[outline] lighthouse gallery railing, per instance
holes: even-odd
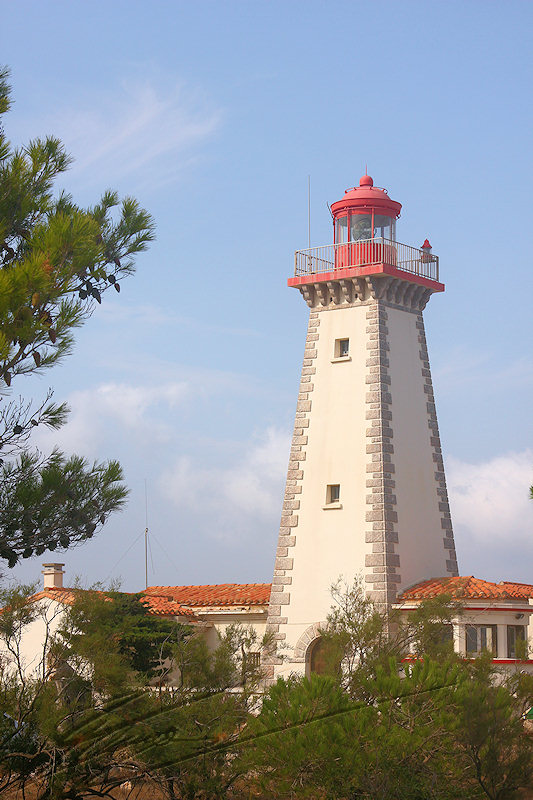
[[[414,247],[384,238],[374,238],[338,244],[332,244],[303,250],[295,252],[295,276],[329,272],[344,268],[369,266],[381,264],[390,266],[396,269],[436,281],[439,281],[439,260],[437,256]]]

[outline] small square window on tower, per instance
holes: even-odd
[[[336,504],[340,503],[340,485],[338,484],[327,485],[326,504],[330,505],[331,504]]]
[[[342,339],[337,339],[335,342],[335,358],[346,358],[349,354],[349,340],[347,337]]]
[[[349,338],[343,338],[341,339],[336,339],[334,346],[334,352],[332,362],[343,360],[347,361],[351,360],[349,353]]]

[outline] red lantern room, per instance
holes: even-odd
[[[390,241],[395,241],[395,223],[400,214],[402,207],[400,203],[392,200],[388,195],[385,189],[374,187],[373,179],[366,174],[360,178],[359,186],[346,190],[344,197],[333,204],[331,208],[334,222],[334,244],[342,244],[351,241],[368,240],[378,238]]]
[[[396,219],[400,216],[401,204],[392,200],[384,189],[374,187],[372,178],[366,174],[360,178],[359,186],[346,190],[343,199],[333,204],[331,208],[333,216],[335,252],[335,268],[366,264],[383,263],[395,266],[397,262],[397,254],[394,244],[396,237]]]

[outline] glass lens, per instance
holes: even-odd
[[[350,218],[350,240],[355,241],[367,239],[372,239],[372,219],[370,214],[352,214]]]

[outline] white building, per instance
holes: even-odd
[[[163,617],[200,628],[210,647],[215,648],[228,626],[237,624],[253,628],[256,637],[249,654],[259,662],[261,642],[265,632],[271,584],[219,584],[217,585],[169,586],[149,587],[141,593],[141,601],[152,615]],[[26,675],[35,674],[43,676],[49,674],[48,648],[61,623],[65,607],[70,606],[83,589],[64,586],[64,563],[48,563],[43,565],[43,589],[31,597],[31,620],[14,632],[12,648],[18,652],[19,658],[10,653],[0,644],[0,663],[9,669],[18,669]]]
[[[402,592],[392,607],[407,614],[425,599],[447,594],[460,603],[463,612],[452,621],[455,650],[466,658],[473,658],[486,649],[493,652],[494,663],[503,669],[516,668],[533,673],[533,659],[524,660],[518,642],[528,642],[533,634],[530,630],[530,619],[533,612],[533,585],[508,582],[494,583],[470,576],[435,578],[420,582]],[[254,628],[257,634],[257,658],[262,637],[265,633],[271,588],[271,584],[221,584],[211,585],[150,587],[140,594],[150,613],[201,628],[210,646],[217,647],[218,633],[223,634],[228,625],[236,623]],[[57,630],[64,608],[72,603],[80,590],[63,586],[63,563],[45,564],[43,589],[32,598],[35,609],[33,621],[20,632],[20,654],[24,672],[45,674],[47,653],[45,643]],[[319,640],[316,635],[306,648],[305,672],[310,673],[314,647]],[[294,670],[293,661],[287,660],[288,668]]]
[[[495,583],[468,576],[466,577],[434,578],[419,583],[405,590],[397,599],[395,607],[407,613],[424,600],[447,594],[460,603],[463,612],[452,621],[452,629],[455,651],[467,658],[474,658],[485,650],[492,652],[494,663],[505,668],[516,667],[533,673],[533,660],[524,658],[524,651],[531,636],[530,619],[533,612],[533,585],[505,581]]]

